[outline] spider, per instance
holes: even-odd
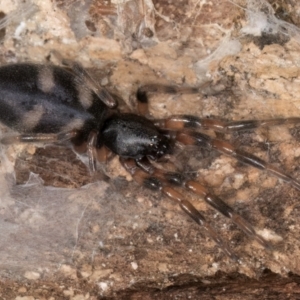
[[[180,187],[201,197],[218,212],[228,218],[250,237],[268,249],[272,249],[271,245],[255,231],[251,225],[220,198],[212,194],[207,187],[179,172],[166,171],[158,166],[163,159],[167,160],[174,152],[178,144],[214,150],[233,157],[241,162],[275,175],[300,191],[300,182],[279,169],[256,156],[236,148],[227,142],[203,133],[199,129],[225,133],[283,124],[294,124],[300,122],[300,118],[260,120],[245,120],[226,123],[218,119],[203,119],[190,115],[172,115],[164,119],[149,119],[148,103],[149,93],[199,93],[200,89],[152,85],[143,86],[138,89],[136,95],[138,113],[121,112],[117,107],[117,102],[111,94],[97,83],[81,65],[65,60],[63,66],[24,63],[7,65],[0,67],[0,122],[18,132],[18,134],[3,136],[0,140],[3,145],[20,142],[31,142],[54,143],[69,141],[73,144],[74,150],[80,153],[86,152],[89,159],[89,168],[92,174],[97,173],[97,161],[106,162],[111,153],[119,156],[120,162],[138,184],[161,193],[178,204],[182,210],[204,229],[207,233],[232,260],[239,261],[237,257],[203,216],[176,187]]]

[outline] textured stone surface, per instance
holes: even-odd
[[[51,145],[44,148],[16,145],[2,148],[1,163],[1,234],[0,253],[1,279],[0,292],[3,299],[182,299],[201,297],[205,299],[294,299],[299,298],[300,250],[299,192],[285,183],[265,173],[243,165],[232,158],[213,153],[191,149],[178,155],[178,163],[187,172],[192,172],[206,185],[254,225],[257,231],[274,245],[274,251],[270,253],[248,238],[230,222],[208,207],[196,197],[184,192],[186,196],[205,215],[243,262],[239,264],[231,261],[201,229],[183,214],[177,206],[157,193],[153,193],[137,186],[114,158],[105,169],[112,179],[108,182],[96,181],[90,177],[84,165],[70,149]],[[51,50],[56,49],[65,57],[78,61],[88,68],[95,78],[134,109],[134,93],[139,85],[153,83],[198,86],[208,81],[214,92],[207,95],[152,95],[150,108],[155,117],[181,113],[233,120],[299,116],[299,63],[300,41],[298,28],[286,23],[273,23],[272,32],[257,35],[263,19],[259,9],[266,12],[271,10],[264,1],[240,1],[235,4],[225,1],[154,1],[155,10],[151,1],[129,1],[113,4],[103,1],[32,1],[34,6],[21,7],[17,2],[1,0],[0,7],[9,18],[0,50],[0,61],[5,64],[22,61],[45,62],[52,59]],[[220,136],[285,170],[299,179],[299,128],[290,125]],[[299,26],[299,3],[276,1],[276,12],[284,11],[290,15],[287,21]],[[16,173],[17,186],[12,175],[14,166]]]

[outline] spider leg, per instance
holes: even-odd
[[[98,142],[99,136],[98,132],[94,131],[91,131],[88,135],[88,136],[77,134],[76,139],[72,140],[74,151],[81,154],[83,153],[87,153],[88,158],[89,170],[92,176],[96,177],[98,171],[97,166],[97,161],[100,163],[106,163],[113,155],[113,153],[101,143],[99,144]]]
[[[137,165],[142,168],[145,172],[149,173],[153,176],[158,178],[172,185],[178,186],[182,186],[187,189],[200,196],[208,204],[220,213],[231,220],[246,234],[251,238],[252,238],[267,249],[271,250],[272,248],[269,243],[256,233],[252,225],[239,215],[228,205],[224,201],[218,197],[209,192],[207,188],[199,183],[193,180],[186,180],[183,175],[176,172],[167,172],[160,169],[156,168],[150,163],[148,159],[144,159],[141,161],[136,161]]]
[[[128,159],[120,158],[120,160],[125,169],[130,173],[135,181],[140,184],[150,189],[160,191],[166,196],[177,203],[183,211],[187,214],[199,225],[203,227],[206,232],[220,247],[231,259],[235,261],[239,261],[239,258],[232,252],[228,246],[215,231],[208,223],[202,214],[187,200],[185,198],[182,194],[175,190],[168,184],[163,180],[153,174],[149,174],[143,170],[138,167],[133,159]]]
[[[213,119],[201,118],[191,115],[173,115],[164,119],[158,119],[154,120],[156,126],[167,129],[175,130],[200,128],[203,129],[211,129],[218,132],[227,133],[252,129],[260,127],[267,127],[285,124],[300,124],[300,119],[299,117],[258,120],[246,120],[226,122],[219,119]],[[150,93],[178,94],[201,94],[205,95],[209,94],[213,94],[218,91],[219,86],[215,86],[216,91],[212,91],[210,88],[210,82],[206,82],[201,86],[197,88],[193,87],[181,87],[152,84],[143,86],[138,89],[136,96],[138,104],[138,113],[144,116],[149,116],[148,100]]]
[[[84,86],[88,89],[93,91],[98,97],[102,102],[110,108],[113,108],[117,106],[117,102],[116,101],[104,87],[100,86],[98,82],[94,80],[92,76],[89,73],[89,72],[84,69],[82,65],[78,63],[68,59],[63,58],[61,54],[56,50],[52,50],[51,53],[60,63],[60,64],[64,65],[69,68],[70,68],[70,72],[72,72],[75,76],[76,74],[76,81],[80,86]]]
[[[77,131],[70,131],[66,132],[63,132],[55,134],[34,133],[17,135],[7,135],[0,139],[0,143],[7,145],[7,144],[20,143],[35,143],[33,142],[49,143],[62,142],[70,140],[75,137],[76,137],[77,133]]]
[[[239,161],[246,164],[250,165],[260,170],[264,170],[290,184],[297,189],[300,190],[300,182],[280,169],[268,163],[262,159],[252,154],[242,150],[236,148],[228,142],[218,139],[213,138],[208,135],[199,132],[183,131],[176,132],[170,132],[170,136],[174,139],[180,142],[185,145],[193,145],[205,148],[217,150],[219,152],[235,158]]]
[[[212,119],[200,118],[195,116],[189,115],[173,115],[165,119],[155,120],[155,125],[161,128],[164,128],[172,130],[193,129],[211,129],[217,132],[226,133],[245,130],[254,129],[260,127],[267,127],[285,124],[300,124],[300,117],[288,118],[283,118],[264,120],[246,120],[230,122],[224,122],[218,119]]]
[[[16,135],[7,135],[0,139],[0,143],[6,145],[16,143],[56,143],[69,141],[79,136],[78,131],[74,130],[73,131],[63,132],[55,134],[46,134],[36,133]],[[87,152],[88,157],[89,161],[89,169],[91,174],[94,175],[97,170],[97,166],[96,162],[97,160],[101,162],[106,161],[109,154],[107,150],[104,146],[100,148],[96,148],[97,136],[97,132],[91,132],[88,137],[87,142],[83,142],[79,145],[74,146],[74,150],[79,153]]]
[[[172,94],[188,94],[205,93],[201,91],[205,91],[204,87],[205,88],[209,83],[206,83],[201,86],[202,87],[197,88],[189,87],[180,87],[163,85],[155,84],[145,85],[140,87],[137,91],[136,95],[138,112],[139,114],[147,117],[150,116],[148,104],[149,94],[153,93]]]
[[[89,169],[91,174],[95,174],[97,169],[96,159],[97,157],[96,145],[97,139],[97,132],[92,131],[89,135],[87,143],[87,153],[89,161]]]
[[[97,161],[101,163],[106,163],[108,159],[112,156],[112,152],[107,148],[104,145],[100,147],[97,147],[97,143],[98,133],[94,131],[93,131],[89,134],[86,146],[86,150],[89,160],[89,168],[91,175],[95,175],[97,171]]]
[[[113,155],[113,154],[109,149],[104,146],[103,146],[99,148],[96,148],[97,156],[97,160],[102,163],[106,163]]]

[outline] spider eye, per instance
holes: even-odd
[[[171,147],[170,142],[166,137],[162,136],[155,136],[150,139],[149,148],[151,147],[151,149],[148,153],[149,157],[151,157],[152,160],[155,160],[160,158],[169,152]]]
[[[153,147],[157,148],[159,143],[158,137],[156,136],[155,136],[151,138],[150,141],[149,147]]]

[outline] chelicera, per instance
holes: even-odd
[[[221,199],[210,192],[207,187],[179,172],[171,172],[158,167],[162,159],[168,159],[174,152],[179,143],[184,146],[188,145],[214,150],[233,157],[240,161],[278,177],[300,191],[300,183],[286,173],[256,156],[238,149],[227,142],[203,133],[199,129],[225,133],[274,125],[300,123],[300,118],[261,120],[246,120],[227,123],[217,119],[203,119],[190,115],[173,115],[164,119],[153,119],[148,117],[148,99],[149,93],[157,92],[162,93],[198,93],[200,89],[151,85],[140,87],[136,94],[138,114],[118,111],[116,100],[104,88],[100,87],[86,71],[79,64],[67,62],[67,67],[23,63],[8,65],[0,67],[0,122],[17,131],[18,135],[8,135],[1,138],[1,144],[21,142],[58,142],[71,141],[77,152],[87,152],[89,160],[89,168],[92,174],[97,173],[97,161],[105,162],[111,153],[119,156],[121,163],[137,183],[153,190],[160,191],[163,195],[176,202],[184,212],[203,228],[206,232],[231,259],[239,260],[228,246],[208,223],[205,218],[176,187],[180,187],[198,195],[217,211],[229,219],[248,235],[266,248],[271,248],[268,242],[255,232],[254,228]]]

